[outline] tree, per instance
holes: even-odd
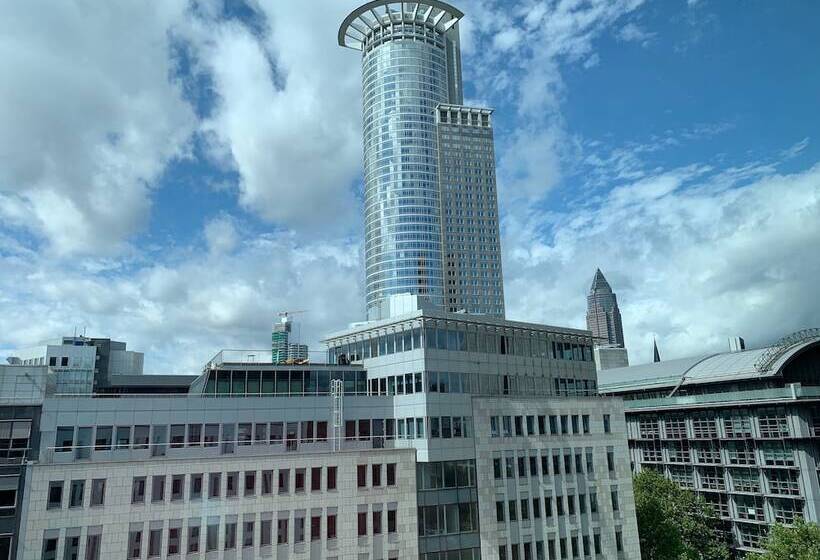
[[[718,531],[719,521],[710,505],[701,497],[687,490],[681,488],[654,471],[646,470],[638,474],[634,480],[637,519],[643,560],[727,560],[731,557],[728,547]]]
[[[820,527],[815,523],[806,523],[802,518],[798,518],[792,526],[776,524],[770,530],[769,535],[764,544],[766,552],[761,555],[751,556],[750,560],[817,560],[820,556]]]

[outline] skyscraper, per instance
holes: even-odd
[[[457,9],[442,2],[432,0],[425,2],[370,2],[353,11],[342,23],[338,36],[339,45],[362,51],[364,144],[366,303],[369,319],[384,318],[383,302],[393,295],[409,293],[429,298],[433,304],[446,310],[504,316],[504,308],[492,131],[489,110],[463,107],[458,21],[464,15]]]
[[[597,269],[588,296],[587,327],[592,333],[594,338],[601,344],[613,345],[620,348],[625,348],[621,317],[616,296],[600,269]]]
[[[595,342],[594,353],[596,366],[599,371],[614,368],[628,366],[628,354],[624,344],[624,340],[621,317],[617,302],[617,298],[601,271],[597,268],[588,297],[587,322],[587,327],[592,333]]]

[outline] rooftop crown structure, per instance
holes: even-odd
[[[366,305],[369,319],[380,319],[390,315],[384,304],[393,295],[410,293],[430,300],[434,306],[448,310],[504,317],[504,311],[491,110],[463,107],[458,21],[464,14],[444,2],[394,2],[376,1],[357,8],[343,21],[338,34],[339,45],[362,51],[363,89],[365,212]]]

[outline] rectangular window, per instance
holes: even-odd
[[[289,531],[288,526],[288,521],[287,517],[282,519],[278,519],[277,526],[277,544],[284,544],[288,543],[288,535]]]
[[[503,500],[497,500],[496,503],[496,518],[497,522],[501,523],[505,521],[505,505]]]
[[[376,487],[381,486],[381,470],[382,464],[372,464],[371,467],[371,486]]]
[[[132,504],[141,504],[145,502],[146,484],[146,477],[134,477],[132,484]]]
[[[289,484],[289,469],[280,469],[278,479],[278,494],[285,494],[290,491]]]
[[[150,427],[146,425],[139,425],[134,427],[133,448],[136,449],[148,449]]]
[[[262,495],[271,495],[273,491],[273,470],[262,470]]]
[[[63,483],[62,481],[51,481],[49,485],[47,509],[58,509],[62,507]]]
[[[188,436],[187,443],[189,447],[194,446],[200,446],[202,442],[202,424],[188,424]]]
[[[112,442],[113,428],[112,426],[99,426],[96,428],[95,441],[95,450],[99,451],[102,450],[110,450]]]
[[[184,496],[184,487],[185,475],[172,475],[171,480],[171,501],[179,501],[183,500]]]
[[[311,467],[311,492],[321,491],[321,479],[322,467]]]
[[[305,540],[305,517],[294,517],[294,543],[303,543]]]
[[[149,558],[161,556],[162,529],[155,529],[149,531],[148,556]]]
[[[243,524],[243,548],[250,548],[254,546],[254,537],[255,521],[245,521]]]
[[[300,493],[304,493],[305,489],[305,478],[306,474],[304,468],[299,468],[295,470],[295,492]]]
[[[68,452],[72,450],[73,446],[74,429],[73,426],[59,426],[57,429],[55,445],[55,451],[60,452]]]
[[[362,537],[363,536],[367,536],[367,512],[359,512],[357,516],[357,532],[358,536]]]
[[[327,527],[326,525],[327,538],[328,540],[336,538],[336,514],[328,514],[326,519]]]
[[[328,466],[327,469],[327,479],[326,490],[336,490],[337,486],[337,466]]]
[[[180,550],[180,530],[177,526],[173,528],[169,528],[168,538],[167,553],[168,555],[172,555],[179,554]]]
[[[382,514],[381,510],[375,511],[375,509],[372,513],[372,530],[373,534],[381,534],[382,530]]]
[[[210,499],[216,499],[221,497],[221,473],[209,473],[209,493],[208,495]]]
[[[272,520],[268,519],[262,519],[260,526],[260,546],[264,547],[272,545]]]
[[[87,535],[86,542],[85,560],[100,560],[100,555],[101,535],[97,533],[98,534],[91,534]]]
[[[93,479],[92,482],[90,503],[91,507],[100,506],[104,506],[104,500],[106,483],[106,479]]]
[[[603,419],[604,433],[611,433],[611,418],[609,414],[603,414]]]
[[[185,439],[185,430],[186,426],[183,424],[175,424],[170,426],[170,448],[180,448],[184,447]]]
[[[204,431],[204,447],[217,447],[219,440],[219,434],[220,424],[205,424]]]
[[[75,508],[83,506],[84,496],[85,480],[73,480],[71,483],[69,502],[68,508]]]
[[[397,509],[388,509],[387,512],[388,533],[397,533]]]
[[[310,518],[310,541],[318,541],[322,539],[322,515],[315,515]]]
[[[256,471],[245,471],[244,484],[244,496],[254,496],[256,493],[255,483],[256,481]]]
[[[203,474],[191,474],[190,479],[189,500],[197,500],[201,499],[202,495],[203,485]]]
[[[200,525],[189,525],[188,532],[187,549],[188,553],[194,554],[199,552],[200,548]]]
[[[230,472],[226,474],[226,497],[236,497],[238,494],[238,483],[239,485],[238,476],[239,472]]]
[[[152,490],[151,501],[152,503],[164,501],[165,479],[165,475],[157,475],[152,477]]]
[[[142,531],[129,531],[128,548],[128,559],[137,559],[141,557],[141,545]]]
[[[218,550],[218,534],[219,526],[218,522],[216,523],[209,523],[206,530],[206,552],[213,552]]]
[[[236,540],[237,524],[234,522],[225,524],[224,545],[224,550],[231,550],[236,548]]]
[[[367,476],[367,465],[357,465],[357,488],[365,488],[367,484],[366,480]]]
[[[116,428],[116,449],[126,449],[130,446],[131,432],[131,426],[121,426]]]

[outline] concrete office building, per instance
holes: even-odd
[[[628,366],[628,354],[625,346],[621,316],[617,301],[617,297],[600,269],[597,269],[587,298],[587,327],[591,332],[595,341],[595,357],[596,365],[599,371],[620,367]]]
[[[797,515],[814,522],[820,521],[820,488],[817,483],[820,472],[820,329],[811,329],[789,335],[771,347],[743,351],[735,340],[732,346],[734,351],[609,370],[600,382],[600,392],[625,398],[631,461],[635,471],[656,470],[681,486],[698,492],[715,507],[736,549],[740,551],[758,551],[770,525],[777,523],[791,523]]]
[[[361,51],[363,76],[366,302],[368,319],[377,319],[389,316],[384,306],[390,295],[409,293],[426,297],[438,308],[504,317],[504,308],[491,110],[463,106],[458,22],[463,13],[442,1],[416,2],[372,1],[353,11],[341,24],[338,35],[339,45]]]
[[[442,312],[420,311],[337,333],[328,338],[330,364],[280,365],[246,360],[257,351],[222,351],[207,363],[200,376],[133,376],[88,395],[56,393],[58,373],[38,365],[45,380],[26,384],[29,366],[5,366],[2,379],[13,379],[37,393],[39,412],[23,474],[19,475],[18,529],[7,533],[19,559],[106,558],[413,558],[437,560],[588,558],[640,558],[621,401],[597,396],[589,332]]]

